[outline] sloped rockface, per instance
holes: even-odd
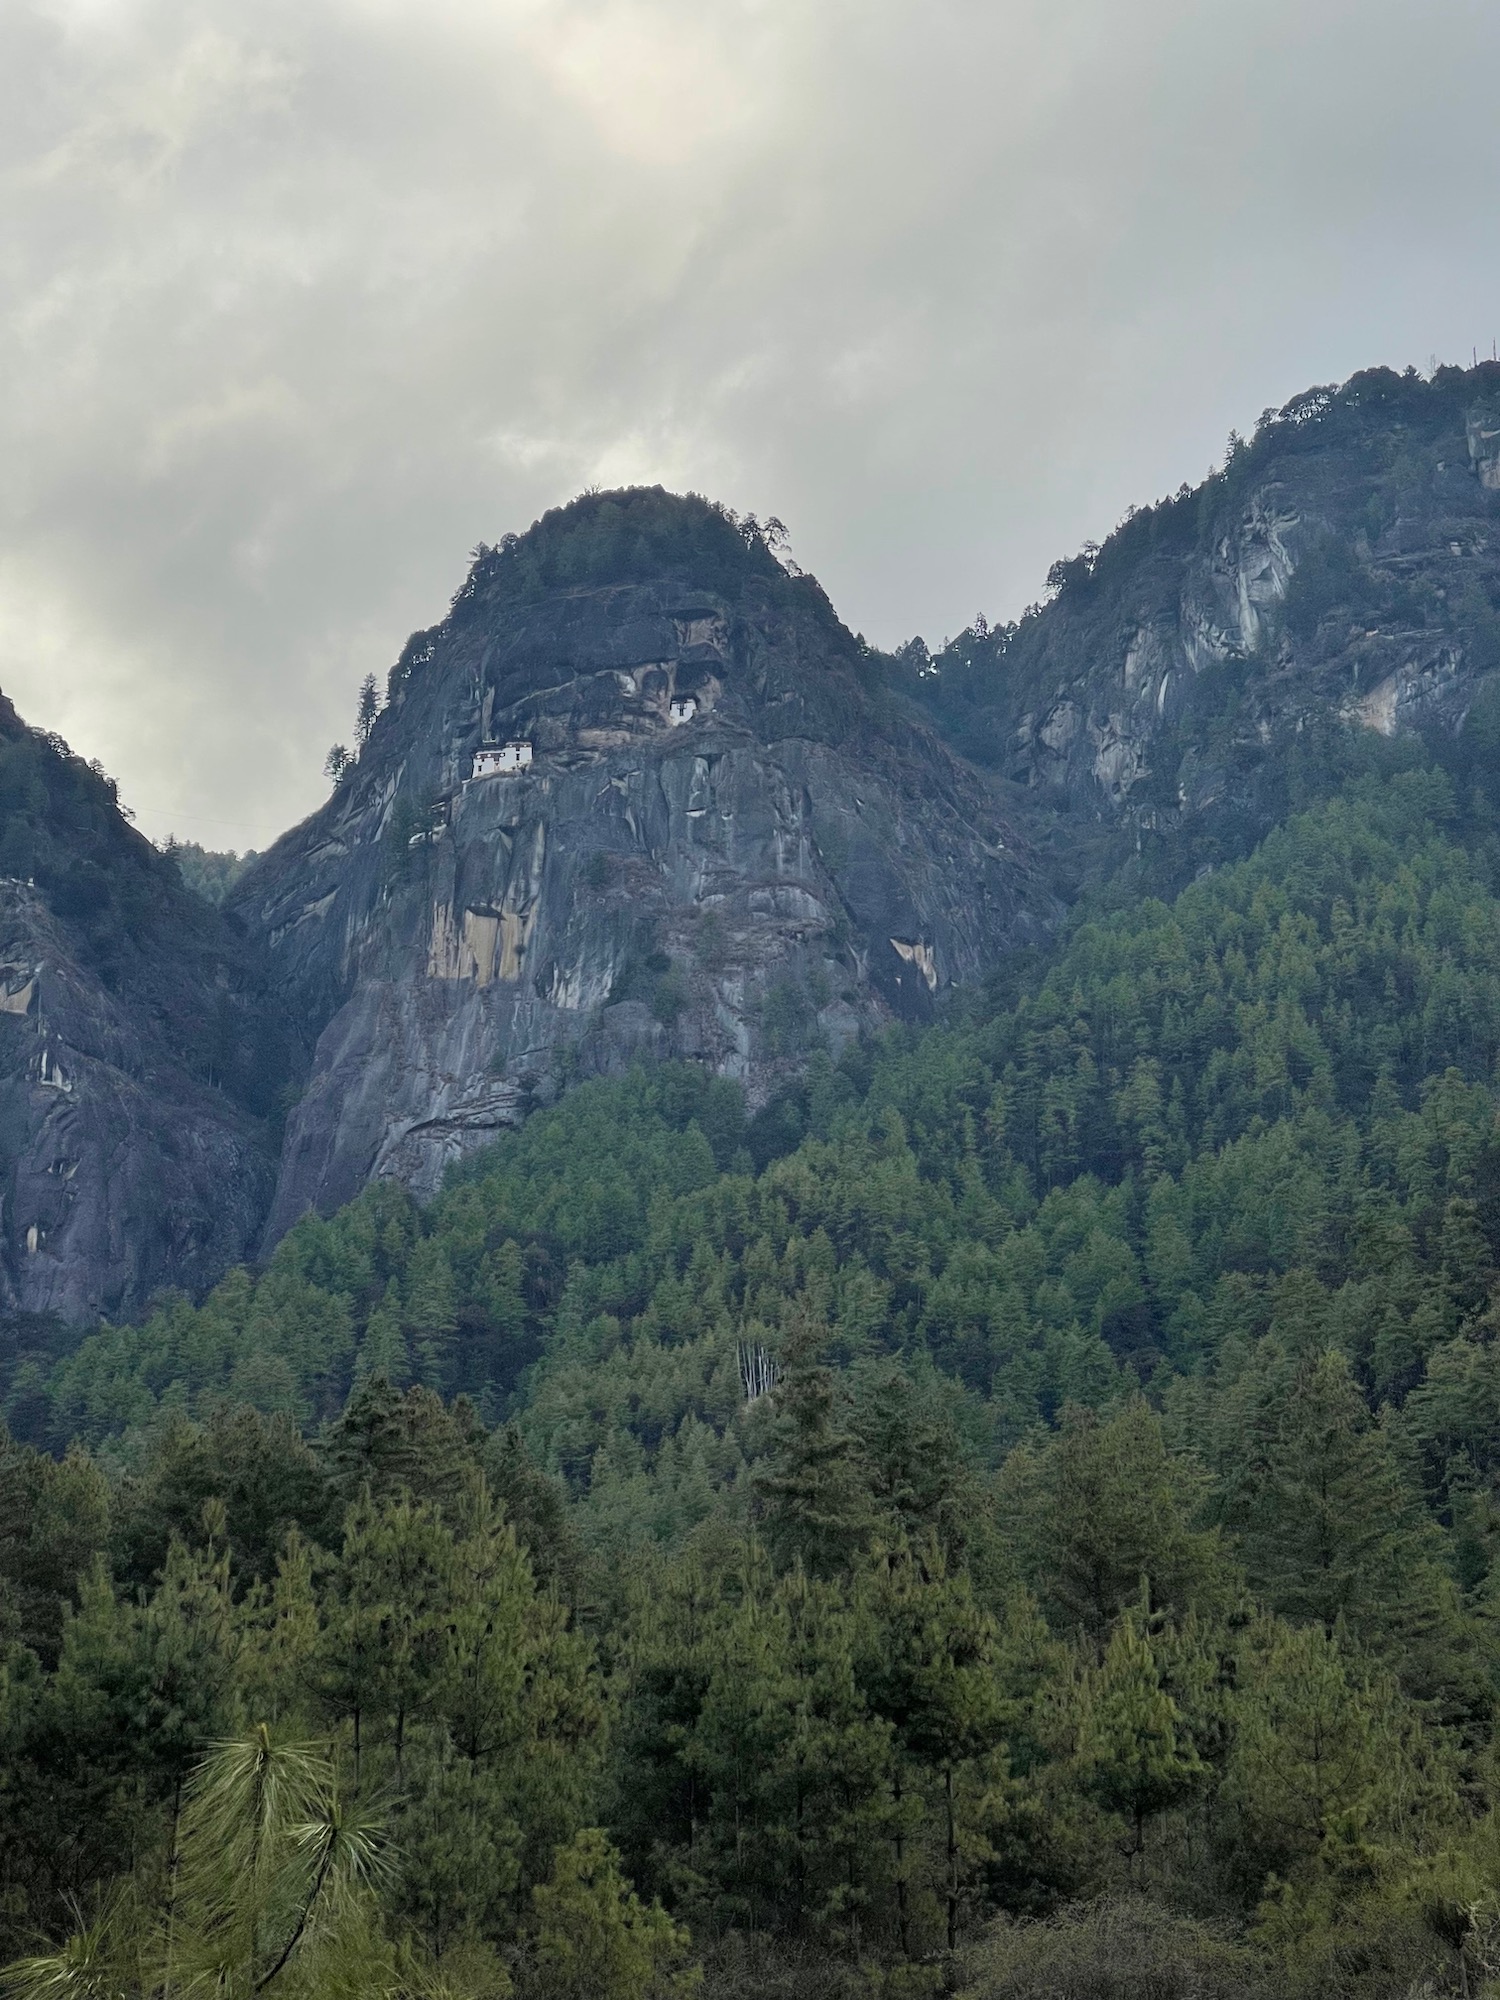
[[[109,782],[54,740],[27,729],[0,696],[0,1308],[69,1318],[134,1313],[163,1285],[199,1291],[253,1246],[271,1191],[275,1164],[264,1115],[293,1066],[293,1049],[262,1002],[252,946],[181,885],[174,865],[123,822]]]
[[[1422,731],[1437,741],[1457,739],[1500,660],[1500,367],[1418,376],[1371,370],[1338,389],[1314,390],[1264,418],[1254,440],[1234,448],[1223,471],[1198,488],[1134,514],[1099,548],[1053,568],[1054,599],[1015,627],[975,634],[933,661],[907,648],[895,677],[931,709],[953,743],[1077,822],[1172,833],[1210,818],[1243,820],[1252,839],[1285,810],[1284,783],[1294,747],[1327,730]]]
[[[925,1017],[944,987],[983,975],[1016,940],[1039,935],[1052,911],[983,783],[881,691],[865,656],[810,580],[787,575],[760,537],[705,504],[652,492],[591,498],[546,519],[527,537],[481,555],[448,620],[409,643],[364,753],[324,809],[279,842],[234,891],[232,907],[265,938],[287,1001],[321,1030],[309,1084],[289,1123],[268,1239],[309,1208],[332,1209],[377,1175],[431,1191],[449,1162],[512,1123],[572,1075],[618,1069],[637,1056],[684,1056],[744,1082],[755,1104],[803,1064],[813,1045],[836,1047],[866,1024]],[[479,750],[514,741],[528,767],[474,776]]]
[[[882,659],[849,635],[815,584],[780,565],[766,537],[705,503],[646,492],[588,497],[480,556],[446,619],[408,644],[361,757],[321,811],[278,843],[215,913],[121,817],[107,779],[0,704],[0,1310],[130,1315],[162,1284],[199,1290],[310,1207],[336,1207],[376,1174],[431,1191],[445,1166],[581,1075],[675,1054],[742,1080],[755,1104],[863,1027],[926,1016],[947,986],[976,979],[1050,928],[1067,898],[1111,880],[1122,895],[1167,887],[1252,844],[1298,800],[1327,793],[1360,745],[1417,732],[1500,820],[1500,366],[1419,377],[1375,370],[1273,412],[1205,485],[1132,515],[1101,547],[1055,567],[1052,601],[1014,626]],[[513,741],[524,768],[476,770],[477,752]],[[305,1077],[276,1170],[276,1111]]]

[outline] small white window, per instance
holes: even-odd
[[[669,725],[674,727],[689,723],[697,712],[697,703],[693,696],[673,700],[669,703]]]
[[[529,741],[517,739],[498,746],[494,745],[484,746],[475,752],[471,776],[476,779],[521,770],[533,763],[533,746]]]

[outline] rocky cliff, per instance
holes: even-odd
[[[987,785],[881,686],[877,668],[810,579],[787,573],[764,536],[705,503],[649,492],[587,497],[478,559],[447,620],[408,643],[363,753],[323,810],[283,839],[238,884],[230,905],[266,941],[287,1006],[319,1031],[310,1081],[290,1120],[268,1238],[305,1211],[347,1201],[373,1174],[431,1191],[449,1162],[492,1136],[573,1075],[617,1069],[639,1056],[684,1056],[741,1081],[760,1103],[820,1045],[835,1049],[865,1025],[925,1017],[947,986],[982,976],[1016,941],[1040,935],[1053,910]]]
[[[1105,542],[1053,567],[1050,600],[1014,626],[973,632],[934,658],[917,642],[894,662],[894,678],[932,711],[953,742],[1073,823],[1123,827],[1135,834],[1186,836],[1185,853],[1207,826],[1238,827],[1242,846],[1285,810],[1287,773],[1315,738],[1368,729],[1387,736],[1420,731],[1438,745],[1456,745],[1500,662],[1500,367],[1440,370],[1432,380],[1376,369],[1265,414],[1252,441],[1233,440],[1224,469],[1199,487],[1132,514]]]
[[[136,1311],[159,1286],[201,1289],[252,1246],[272,1190],[275,1155],[268,1115],[294,1064],[295,1046],[266,1007],[253,945],[181,884],[174,865],[124,822],[109,781],[55,740],[28,729],[0,696],[0,1306],[9,1312],[55,1313],[71,1320]]]
[[[1294,801],[1336,781],[1364,745],[1417,738],[1500,809],[1500,366],[1420,377],[1375,370],[1272,411],[1203,486],[1133,513],[1105,542],[1053,567],[1049,601],[1014,625],[879,657],[843,628],[815,583],[778,558],[774,538],[702,501],[649,492],[589,496],[477,557],[446,618],[409,642],[390,678],[387,704],[326,806],[262,857],[215,913],[122,820],[104,778],[0,709],[0,1306],[67,1314],[130,1313],[164,1282],[196,1288],[307,1210],[336,1207],[375,1175],[432,1191],[446,1166],[579,1076],[673,1054],[741,1080],[755,1105],[864,1027],[928,1016],[949,987],[983,977],[1130,854],[1143,856],[1135,887],[1163,886],[1255,841]],[[276,1108],[303,1085],[273,1172]]]

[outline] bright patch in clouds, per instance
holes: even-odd
[[[1371,363],[1463,358],[1494,336],[1496,130],[1487,92],[1500,57],[1500,16],[1487,0],[1448,0],[1421,12],[1390,0],[1266,0],[1252,15],[1169,0],[818,0],[13,0],[0,11],[0,682],[25,713],[115,769],[148,831],[259,845],[318,800],[323,749],[348,733],[354,687],[445,607],[469,551],[587,485],[659,480],[780,516],[850,622],[883,642],[1015,611],[1057,555],[1107,531],[1126,506],[1200,475],[1228,432],[1301,387]]]

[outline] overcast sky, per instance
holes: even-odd
[[[1219,458],[1226,433],[1302,388],[1370,364],[1466,360],[1500,333],[1500,5],[1490,0],[647,0],[0,0],[0,683],[24,713],[113,770],[146,832],[261,846],[323,796],[322,755],[349,728],[356,684],[444,611],[470,550],[589,485],[660,481],[781,518],[846,620],[883,644],[1012,614],[1039,592],[1047,564]]]

